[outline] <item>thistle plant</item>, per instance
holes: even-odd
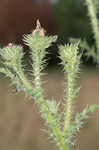
[[[56,42],[57,38],[57,36],[46,36],[45,30],[41,27],[39,20],[37,20],[37,25],[35,30],[30,34],[24,36],[23,40],[26,45],[31,49],[31,54],[29,59],[31,59],[32,67],[31,71],[32,75],[32,82],[29,81],[28,77],[25,72],[24,67],[22,60],[24,56],[24,52],[23,51],[22,46],[20,46],[10,43],[5,47],[0,50],[1,63],[0,72],[4,74],[11,79],[12,83],[16,85],[17,91],[18,93],[22,90],[37,103],[40,105],[40,112],[42,117],[45,121],[49,128],[50,129],[46,131],[52,140],[55,141],[58,146],[60,150],[71,150],[74,142],[73,140],[76,134],[80,129],[84,123],[83,120],[88,118],[89,117],[88,113],[93,111],[97,108],[99,108],[99,106],[96,105],[88,106],[81,112],[76,114],[73,122],[71,119],[72,117],[72,111],[74,103],[74,99],[75,99],[80,88],[77,88],[76,81],[77,77],[79,76],[80,68],[80,63],[81,55],[79,51],[79,42],[62,45],[59,46],[59,56],[61,60],[61,63],[63,67],[65,84],[65,97],[64,108],[63,112],[59,113],[60,105],[61,102],[57,103],[55,100],[51,101],[49,100],[45,100],[43,93],[42,83],[41,76],[43,75],[42,71],[46,65],[46,61],[45,57],[47,53],[46,49],[51,46],[52,43]],[[61,122],[62,118],[64,118],[63,121],[62,120]]]

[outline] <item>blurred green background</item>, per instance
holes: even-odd
[[[37,18],[39,18],[42,25],[46,30],[48,35],[54,34],[58,34],[59,38],[57,43],[63,43],[67,42],[70,37],[85,38],[91,46],[94,42],[92,31],[87,13],[87,10],[84,4],[84,0],[28,0],[0,0],[0,43],[1,47],[4,46],[9,42],[14,42],[18,44],[22,44],[26,53],[27,58],[30,50],[26,47],[22,41],[23,35],[31,32],[35,27],[35,23]],[[0,150],[51,150],[58,150],[54,143],[48,141],[48,136],[41,130],[47,128],[44,123],[40,116],[39,109],[39,105],[35,104],[34,100],[27,98],[25,94],[22,92],[19,94],[15,93],[15,86],[10,86],[11,82],[9,79],[5,79],[1,74],[0,87]],[[78,83],[81,84],[81,89],[77,99],[74,103],[73,114],[77,111],[81,111],[86,105],[99,104],[99,68],[93,65],[92,61],[88,61],[83,57],[83,65],[81,68],[81,78],[78,79]],[[44,94],[47,99],[54,99],[58,101],[63,100],[64,96],[64,80],[62,71],[60,70],[60,66],[56,64],[59,63],[59,59],[57,59],[57,46],[53,45],[48,51],[51,53],[48,55],[49,65],[47,68],[47,75],[42,79],[48,82],[43,85],[44,89]],[[89,120],[85,122],[84,126],[77,137],[76,145],[74,146],[74,150],[99,150],[99,111],[96,110]]]

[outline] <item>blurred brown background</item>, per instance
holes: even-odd
[[[52,33],[55,32],[56,29],[54,17],[52,15],[52,7],[50,2],[46,0],[40,0],[42,1],[36,0],[13,0],[0,0],[0,43],[4,45],[5,44],[12,41],[19,43],[22,39],[22,35],[28,33],[30,33],[35,27],[35,23],[38,18],[39,18],[42,24],[45,28],[47,28],[48,33]]]
[[[85,9],[81,0],[77,0],[75,3],[73,0],[53,1],[41,0],[0,0],[0,45],[5,46],[9,42],[22,43],[22,36],[27,33],[30,33],[35,27],[35,21],[39,18],[43,27],[46,29],[48,34],[53,34],[57,33],[61,39],[62,44],[69,37],[85,37],[88,39],[89,43],[94,42],[90,32],[89,33],[90,28],[88,24],[88,20]],[[46,134],[41,130],[45,128],[44,121],[41,119],[39,111],[39,105],[35,104],[35,102],[26,97],[22,91],[19,95],[13,91],[15,87],[8,86],[11,83],[9,79],[6,79],[1,76],[0,85],[0,150],[51,150],[58,150],[54,143],[50,143]],[[93,67],[91,62],[90,67],[86,67],[82,69],[81,79],[79,79],[82,87],[78,96],[76,104],[74,107],[73,113],[77,111],[81,111],[86,105],[99,104],[99,91],[98,93],[99,85],[99,69],[94,66]],[[84,128],[81,131],[77,137],[77,141],[74,150],[99,150],[99,111],[97,110],[85,124]],[[51,63],[51,66],[48,72],[48,75],[43,78],[48,82],[44,85],[45,93],[45,97],[49,99],[54,99],[58,101],[63,99],[64,95],[64,84],[63,75],[60,70],[56,67],[54,63]],[[53,56],[53,60],[57,57]]]

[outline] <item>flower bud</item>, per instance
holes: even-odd
[[[33,36],[36,31],[40,31],[40,35],[43,36],[45,36],[46,31],[45,30],[43,27],[42,29],[39,19],[37,19],[36,24],[36,29],[32,31]]]
[[[10,47],[14,46],[13,43],[8,43],[8,47]]]

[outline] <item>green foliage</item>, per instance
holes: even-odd
[[[34,34],[33,36],[33,33],[28,35],[25,35],[23,41],[24,39],[25,44],[31,48],[32,52],[31,51],[32,58],[35,63],[36,60],[35,59],[37,58],[36,55],[39,56],[39,61],[40,65],[41,65],[43,66],[39,68],[42,69],[44,65],[45,60],[44,59],[44,58],[46,54],[46,50],[45,52],[46,48],[47,48],[51,46],[51,44],[57,40],[57,36],[51,36],[49,37],[40,35],[40,31],[38,29]]]
[[[23,56],[22,47],[21,46],[13,45],[11,47],[9,46],[4,47],[1,51],[1,53],[0,53],[2,57],[5,61],[15,63],[15,61],[21,61],[21,60]]]
[[[64,71],[66,71],[70,76],[71,74],[72,78],[75,78],[76,74],[79,72],[79,68],[80,60],[81,55],[78,55],[79,51],[78,53],[78,48],[79,42],[75,44],[68,44],[64,46],[59,46],[60,53],[60,57],[62,61],[62,63],[64,66]]]
[[[99,60],[95,59],[97,58],[97,54],[95,48],[95,46],[93,45],[90,47],[85,39],[83,40],[82,40],[78,38],[70,38],[69,41],[73,43],[75,43],[79,41],[80,41],[80,45],[79,43],[80,48],[84,51],[86,56],[87,56],[87,59],[92,58],[93,58],[93,60],[95,63]]]
[[[59,56],[61,60],[61,64],[63,65],[64,76],[65,80],[65,85],[68,84],[65,87],[66,94],[65,98],[65,111],[60,112],[60,103],[57,103],[54,99],[53,101],[45,100],[43,93],[41,75],[42,77],[42,71],[46,63],[45,57],[47,52],[46,53],[46,48],[50,47],[53,42],[56,42],[57,38],[57,36],[46,36],[44,30],[41,26],[38,20],[37,22],[37,26],[35,30],[30,34],[29,35],[25,35],[23,41],[24,41],[26,45],[28,45],[31,50],[31,54],[30,58],[32,59],[32,67],[33,67],[31,71],[32,72],[33,80],[30,82],[24,70],[24,66],[22,62],[22,59],[24,55],[23,51],[21,46],[13,45],[15,44],[10,43],[0,51],[1,61],[2,67],[1,65],[0,72],[3,73],[12,80],[12,84],[15,84],[18,92],[22,90],[30,97],[36,101],[40,106],[40,112],[42,117],[45,121],[49,128],[47,132],[51,138],[51,139],[55,141],[58,146],[60,150],[71,150],[73,145],[72,138],[79,130],[83,124],[83,119],[87,119],[88,118],[88,114],[89,112],[93,112],[96,108],[99,108],[99,106],[95,105],[89,106],[91,107],[86,107],[83,111],[75,116],[75,118],[74,122],[71,121],[72,113],[73,101],[80,89],[76,87],[76,78],[78,77],[80,70],[80,59],[82,54],[80,54],[79,49],[80,41],[76,41],[70,44],[64,45],[65,46],[61,45],[59,47]],[[64,120],[62,123],[62,119]]]
[[[29,46],[32,50],[34,53],[36,48],[37,52],[38,50],[39,52],[40,53],[50,46],[51,46],[52,42],[55,42],[57,40],[57,36],[51,36],[49,37],[40,35],[40,31],[36,31],[33,36],[33,33],[28,35],[25,35],[24,38],[25,44]],[[38,41],[40,42],[37,42]]]
[[[71,130],[70,133],[72,133],[71,136],[77,134],[75,133],[79,132],[80,129],[84,123],[84,121],[83,123],[84,119],[88,119],[89,117],[89,113],[95,112],[93,111],[97,108],[99,108],[99,106],[97,105],[92,105],[88,107],[88,106],[85,107],[82,112],[76,114],[74,122],[71,126]]]

